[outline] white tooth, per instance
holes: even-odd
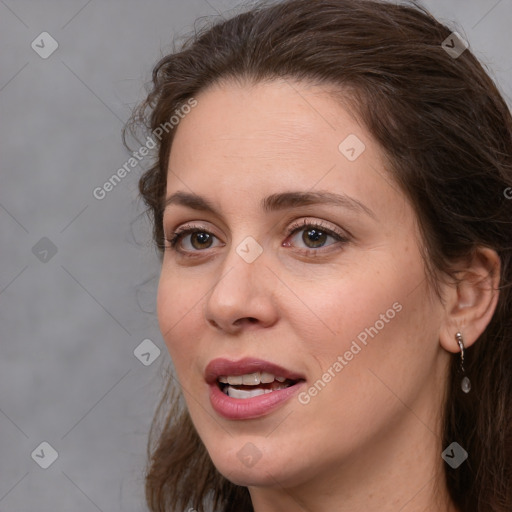
[[[222,383],[228,383],[228,381],[227,376],[220,376],[218,379],[219,382]]]
[[[274,381],[274,375],[270,373],[266,372],[261,372],[261,376],[260,379],[261,383],[270,383]]]
[[[273,392],[272,391],[272,389],[264,389],[265,394]]]
[[[283,382],[287,379],[284,377],[275,377],[275,381],[276,380],[279,382]]]
[[[243,375],[243,384],[246,385],[259,385],[260,383],[260,372],[254,372],[256,373],[247,374]]]
[[[261,388],[257,388],[253,390],[242,390],[230,387],[228,387],[228,396],[239,399],[245,399],[258,396],[264,394],[265,390]]]
[[[230,385],[242,385],[243,381],[243,376],[241,375],[237,376],[229,376],[228,375],[227,380]]]

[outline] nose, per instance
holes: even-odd
[[[276,298],[274,293],[278,283],[274,273],[268,267],[264,252],[255,260],[250,263],[246,262],[236,251],[235,245],[226,257],[221,267],[213,285],[206,297],[204,305],[204,314],[207,324],[216,330],[231,334],[235,334],[242,330],[255,329],[272,326],[278,319]]]

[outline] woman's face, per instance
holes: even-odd
[[[294,82],[276,81],[257,85],[226,83],[198,94],[197,105],[179,124],[170,156],[166,197],[181,193],[168,202],[163,221],[167,239],[182,227],[195,228],[165,251],[158,293],[158,319],[193,422],[217,469],[238,485],[289,488],[317,481],[327,485],[342,472],[371,474],[381,464],[406,459],[436,441],[448,356],[437,342],[444,310],[428,289],[418,242],[418,229],[412,208],[384,168],[383,152],[365,128],[352,118],[323,88]]]

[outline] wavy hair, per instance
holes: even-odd
[[[452,499],[462,512],[511,512],[512,506],[512,320],[511,274],[512,222],[512,120],[510,111],[497,87],[469,48],[456,58],[441,46],[453,31],[416,4],[393,4],[375,0],[287,0],[259,4],[226,20],[210,20],[178,49],[162,58],[154,68],[148,97],[135,111],[125,130],[142,125],[152,131],[165,123],[181,106],[206,88],[225,79],[261,81],[281,78],[334,86],[378,142],[390,165],[391,176],[412,203],[420,225],[428,274],[455,276],[454,262],[471,255],[479,245],[496,250],[501,260],[500,293],[495,313],[482,335],[466,352],[465,365],[475,391],[467,395],[461,393],[457,371],[458,361],[454,356],[448,378],[444,420],[444,447],[456,438],[470,454],[466,462],[455,470],[445,465],[446,483]],[[240,512],[253,510],[248,490],[229,482],[216,470],[189,417],[178,386],[170,372],[165,391],[154,418],[148,443],[148,462],[146,470],[146,499],[151,512],[182,511],[189,507],[202,511]],[[167,166],[175,130],[171,130],[158,142],[156,163],[140,177],[139,188],[152,219],[154,239],[161,250],[163,202],[166,188]]]

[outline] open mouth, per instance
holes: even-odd
[[[286,404],[305,385],[306,381],[304,374],[288,369],[273,362],[251,357],[247,357],[237,360],[219,358],[211,360],[206,367],[204,374],[205,380],[209,387],[209,397],[211,405],[217,414],[229,420],[248,420],[266,416]]]
[[[226,376],[219,376],[217,379],[217,384],[222,392],[231,398],[244,399],[250,398],[270,393],[293,386],[293,385],[300,381],[290,379],[280,376],[276,376],[270,373],[264,372],[256,372],[242,375]]]

